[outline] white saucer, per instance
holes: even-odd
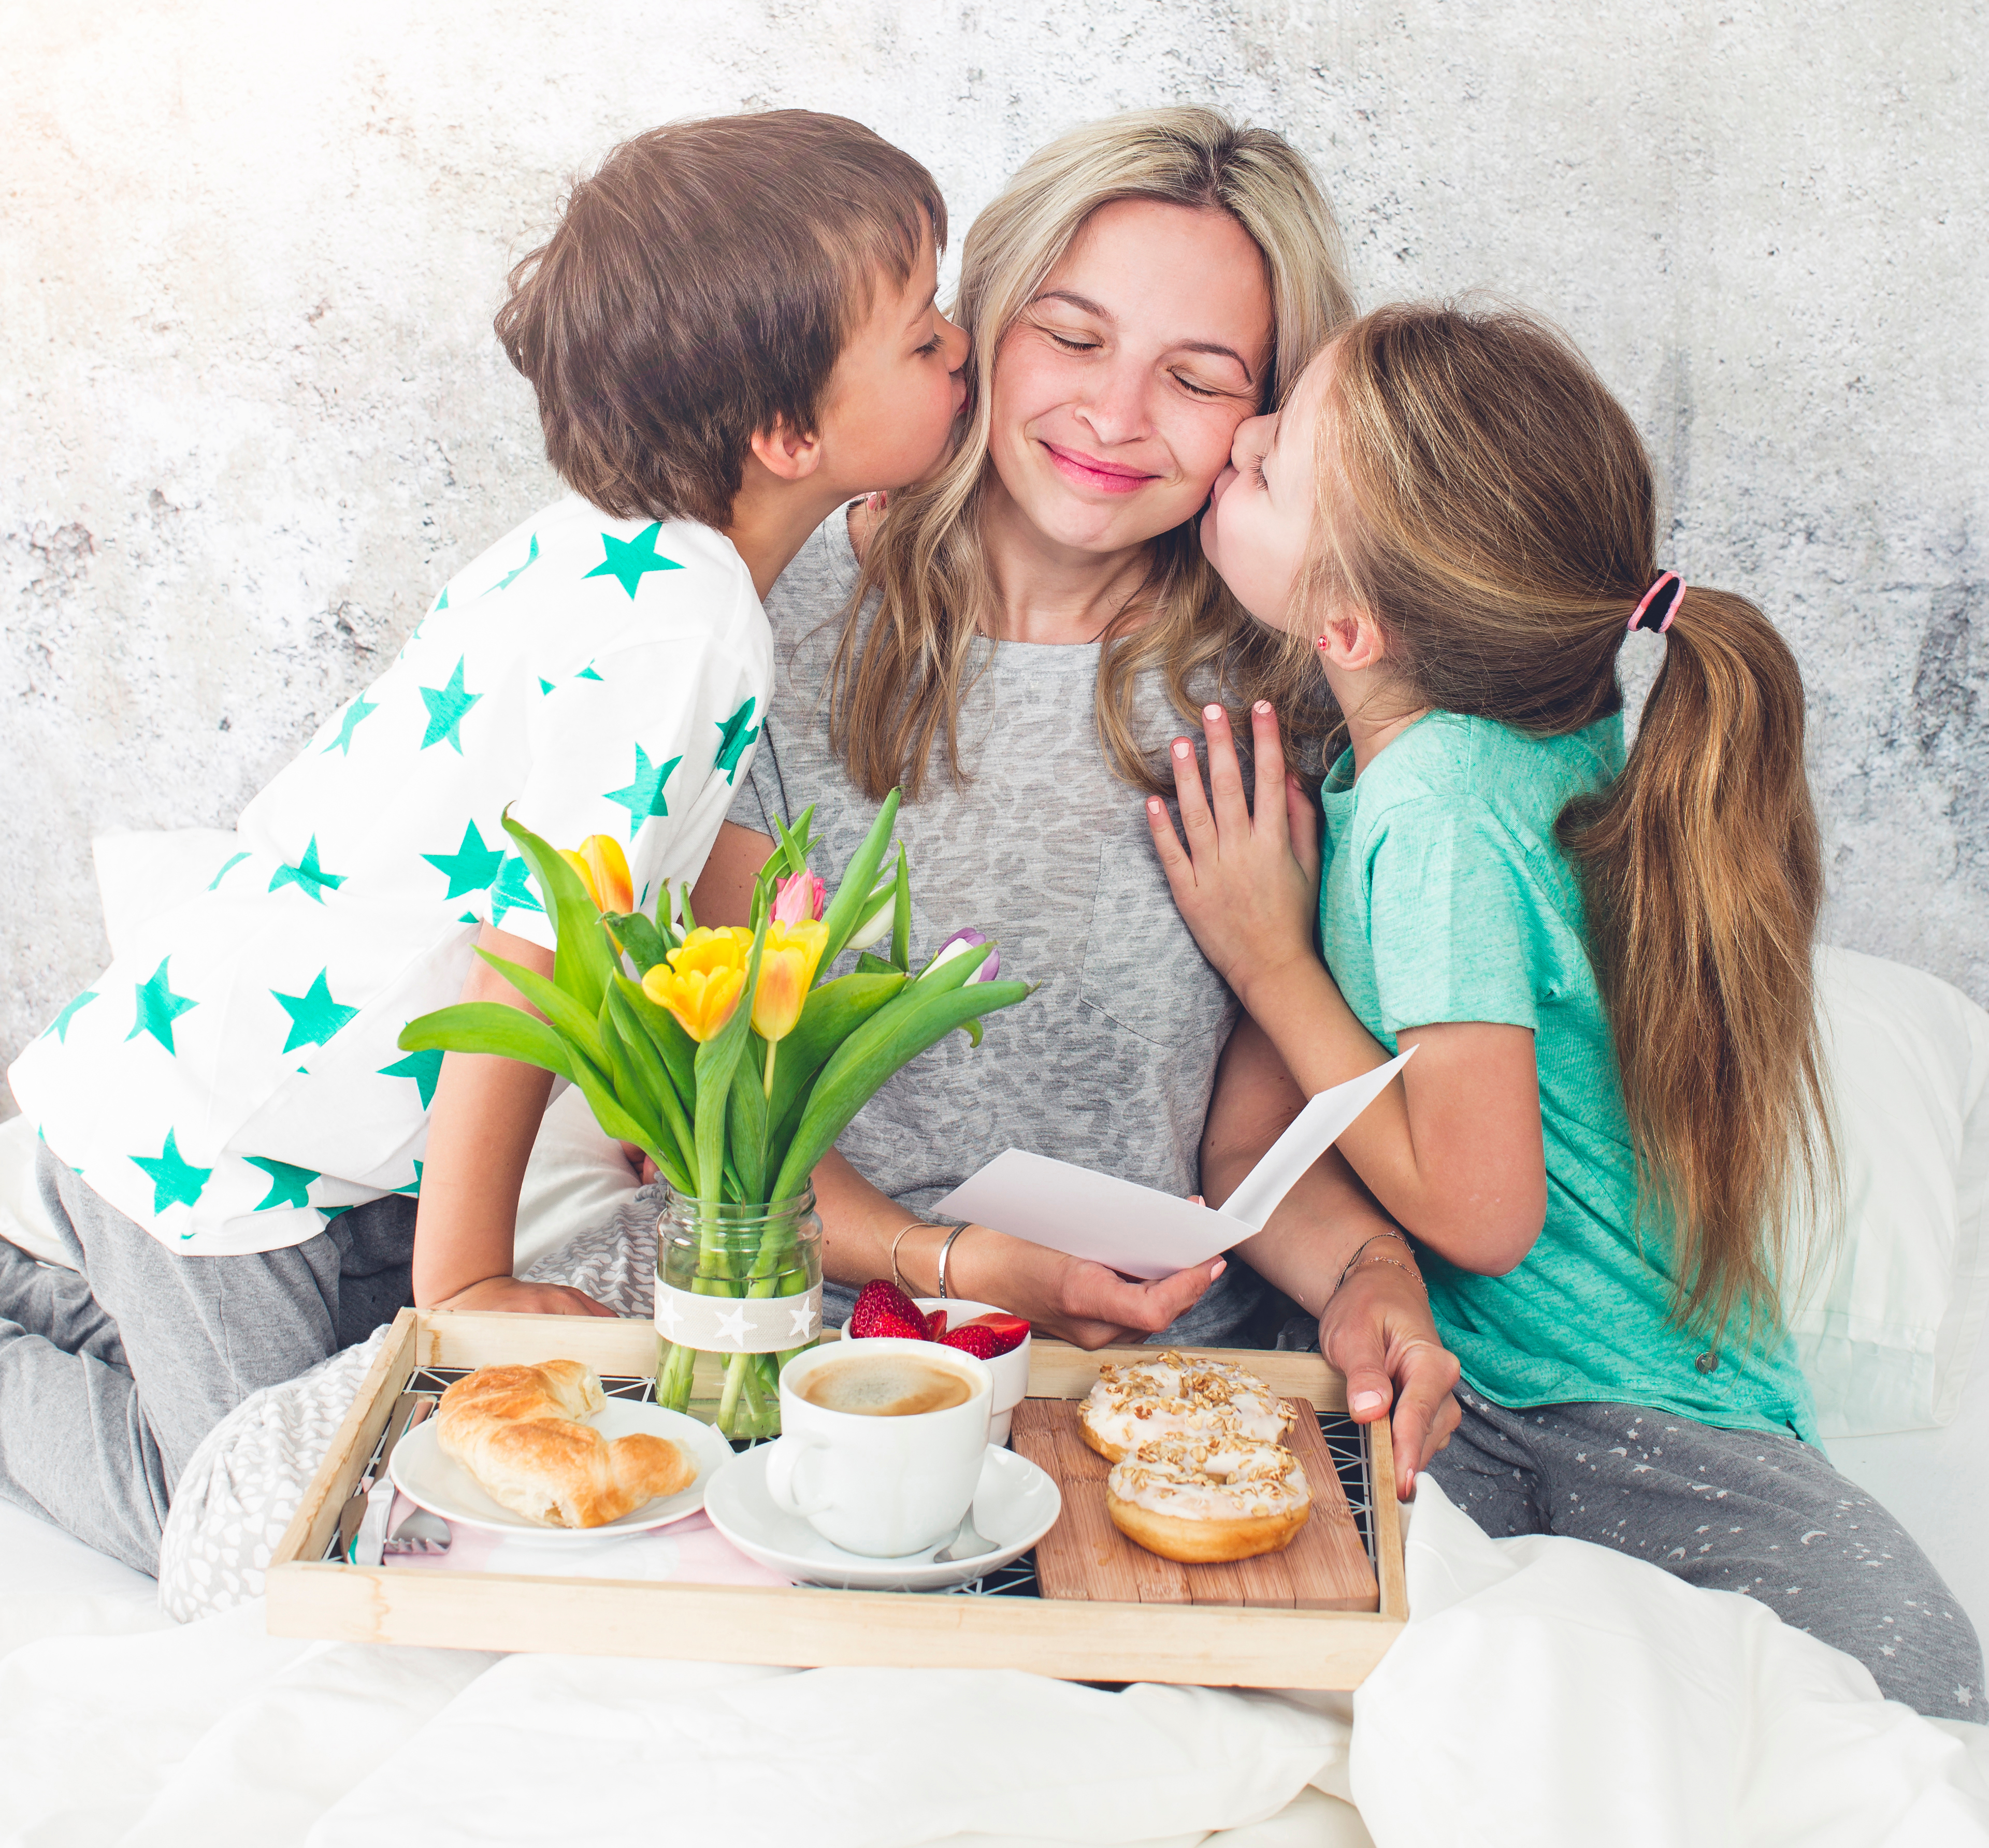
[[[1021,1455],[991,1445],[987,1453],[972,1509],[974,1529],[992,1543],[990,1551],[971,1559],[936,1564],[932,1555],[950,1542],[950,1534],[918,1554],[879,1559],[845,1552],[821,1537],[805,1520],[779,1510],[766,1491],[765,1474],[770,1445],[746,1452],[713,1484],[705,1510],[714,1525],[740,1550],[769,1569],[806,1582],[850,1589],[937,1592],[971,1582],[1010,1562],[1033,1546],[1054,1524],[1061,1512],[1061,1492],[1048,1474]]]
[[[390,1458],[390,1474],[397,1488],[422,1507],[450,1521],[538,1541],[571,1542],[620,1536],[661,1526],[696,1513],[704,1504],[708,1486],[734,1458],[730,1445],[712,1427],[687,1415],[642,1402],[610,1399],[602,1410],[586,1420],[609,1440],[640,1433],[668,1438],[691,1454],[699,1472],[690,1486],[670,1496],[656,1499],[616,1521],[588,1528],[569,1528],[534,1522],[504,1508],[486,1494],[466,1468],[443,1453],[436,1438],[434,1420],[425,1420],[406,1434]]]

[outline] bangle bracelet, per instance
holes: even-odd
[[[898,1258],[899,1248],[903,1239],[914,1230],[924,1229],[927,1223],[916,1220],[901,1228],[894,1237],[890,1248],[891,1278],[893,1284],[908,1295],[914,1294],[908,1286],[900,1270]]]
[[[952,1228],[940,1249],[937,1266],[938,1296],[943,1300],[948,1298],[947,1277],[947,1261],[954,1244],[967,1228],[964,1225]]]

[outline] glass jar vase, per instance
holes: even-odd
[[[757,1203],[704,1203],[667,1188],[658,1227],[656,1314],[659,1339],[656,1403],[704,1418],[730,1440],[757,1440],[778,1435],[781,1427],[778,1385],[780,1368],[791,1355],[815,1344],[821,1332],[821,1223],[812,1190],[784,1200]]]

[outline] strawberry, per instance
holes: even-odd
[[[987,1362],[1001,1352],[998,1338],[992,1330],[970,1323],[946,1335],[941,1343]]]
[[[920,1340],[927,1339],[926,1317],[901,1288],[887,1279],[874,1279],[863,1285],[852,1311],[847,1332],[852,1339],[888,1337]]]
[[[961,1328],[985,1329],[994,1336],[996,1344],[993,1351],[995,1355],[1006,1354],[1020,1345],[1031,1332],[1031,1325],[1025,1319],[1005,1312],[991,1312],[961,1325]]]
[[[948,1314],[944,1309],[936,1309],[926,1317],[927,1339],[936,1342],[942,1341],[947,1333],[948,1324]]]

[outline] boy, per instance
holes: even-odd
[[[787,111],[681,124],[636,137],[576,188],[554,237],[514,269],[496,330],[537,394],[549,458],[572,490],[453,577],[389,669],[243,811],[236,850],[202,895],[163,915],[20,1057],[8,1077],[46,1142],[38,1178],[76,1272],[44,1269],[0,1243],[0,1494],[150,1572],[177,1476],[198,1440],[249,1391],[299,1372],[415,1301],[465,1307],[601,1312],[578,1293],[514,1282],[509,1272],[519,1183],[551,1084],[547,1074],[502,1059],[402,1054],[395,1042],[408,1019],[459,997],[523,1003],[473,947],[551,972],[552,929],[500,823],[504,808],[558,844],[604,831],[625,842],[639,902],[698,872],[752,751],[771,669],[771,638],[759,599],[822,518],[856,493],[914,480],[939,457],[961,400],[964,340],[934,306],[944,205],[925,169],[856,124]]]

